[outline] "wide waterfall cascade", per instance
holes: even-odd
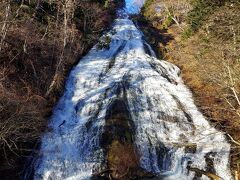
[[[64,94],[55,108],[49,127],[49,131],[43,136],[40,151],[40,156],[35,166],[34,179],[74,179],[79,180],[90,179],[96,169],[104,169],[106,162],[105,151],[102,138],[105,130],[107,113],[114,103],[124,101],[130,115],[134,134],[134,144],[139,154],[141,168],[156,175],[156,179],[209,179],[209,177],[190,170],[189,167],[215,174],[225,180],[232,179],[229,167],[229,158],[230,146],[222,133],[213,128],[198,110],[193,101],[191,93],[181,80],[179,68],[172,64],[155,58],[153,50],[143,39],[142,34],[124,12],[120,12],[120,16],[115,22],[111,30],[103,36],[98,44],[94,46],[86,56],[82,58],[77,66],[72,70],[67,81]]]

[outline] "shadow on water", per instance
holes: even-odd
[[[163,29],[162,30],[155,28],[150,21],[146,19],[143,15],[139,14],[140,15],[132,15],[132,19],[138,28],[142,30],[140,31],[143,31],[145,39],[151,46],[154,50],[158,58],[162,59],[164,56],[165,51],[166,51],[164,47],[171,41],[174,40],[174,37],[166,32],[168,31]],[[159,50],[160,47],[160,52]],[[160,43],[162,44],[159,44]]]
[[[135,141],[135,126],[128,108],[127,102],[126,89],[124,81],[116,83],[112,89],[116,95],[116,97],[112,99],[107,109],[105,120],[106,124],[105,124],[103,132],[100,138],[100,146],[105,150],[106,164],[108,165],[103,164],[102,167],[107,167],[99,171],[97,169],[92,178],[92,179],[134,179],[145,176],[152,176],[151,174],[144,171],[140,166],[139,157],[139,153],[136,148],[134,143]]]

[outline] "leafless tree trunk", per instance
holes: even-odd
[[[61,54],[58,62],[56,68],[54,76],[52,81],[45,95],[45,96],[49,96],[49,95],[53,90],[54,89],[56,84],[58,81],[59,73],[61,73],[61,69],[62,69],[65,52],[65,49],[67,45],[69,38],[69,37],[71,33],[71,28],[69,28],[69,23],[74,16],[75,6],[75,0],[65,0],[63,1],[62,2],[62,9],[64,17],[63,22],[63,46]]]
[[[10,1],[7,1],[6,4],[5,13],[4,22],[1,30],[1,34],[0,47],[0,52],[1,52],[4,41],[9,27],[9,24],[7,23],[9,18],[10,8]]]

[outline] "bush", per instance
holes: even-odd
[[[188,14],[188,23],[189,23],[191,28],[193,31],[197,31],[199,28],[207,18],[208,16],[214,12],[216,8],[223,6],[226,2],[234,2],[234,0],[196,0],[192,0],[191,3],[192,7],[193,7],[191,11]],[[235,0],[235,1],[239,1],[237,0]]]
[[[191,28],[187,28],[182,32],[182,36],[181,34],[183,40],[185,40],[192,36],[193,34],[193,32]]]

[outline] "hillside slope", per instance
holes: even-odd
[[[208,0],[194,0],[190,1],[184,0],[180,1],[168,0],[147,0],[140,16],[134,18],[147,37],[147,39],[154,47],[157,52],[158,56],[172,62],[180,67],[182,71],[182,76],[185,82],[194,94],[196,102],[201,110],[211,121],[214,126],[228,134],[229,139],[232,143],[232,159],[233,173],[239,177],[240,165],[240,100],[240,19],[240,2],[237,0],[228,0],[222,1],[216,0],[212,1]]]
[[[29,1],[3,0],[0,6],[0,120],[0,175],[1,179],[18,179],[22,173],[24,161],[38,144],[37,142],[40,136],[46,127],[48,118],[51,113],[52,108],[62,91],[66,76],[71,68],[84,53],[95,44],[100,36],[111,24],[115,16],[117,7],[120,6],[122,1],[114,1],[104,0],[100,1],[94,0],[87,1],[79,0],[53,1],[49,0]]]

